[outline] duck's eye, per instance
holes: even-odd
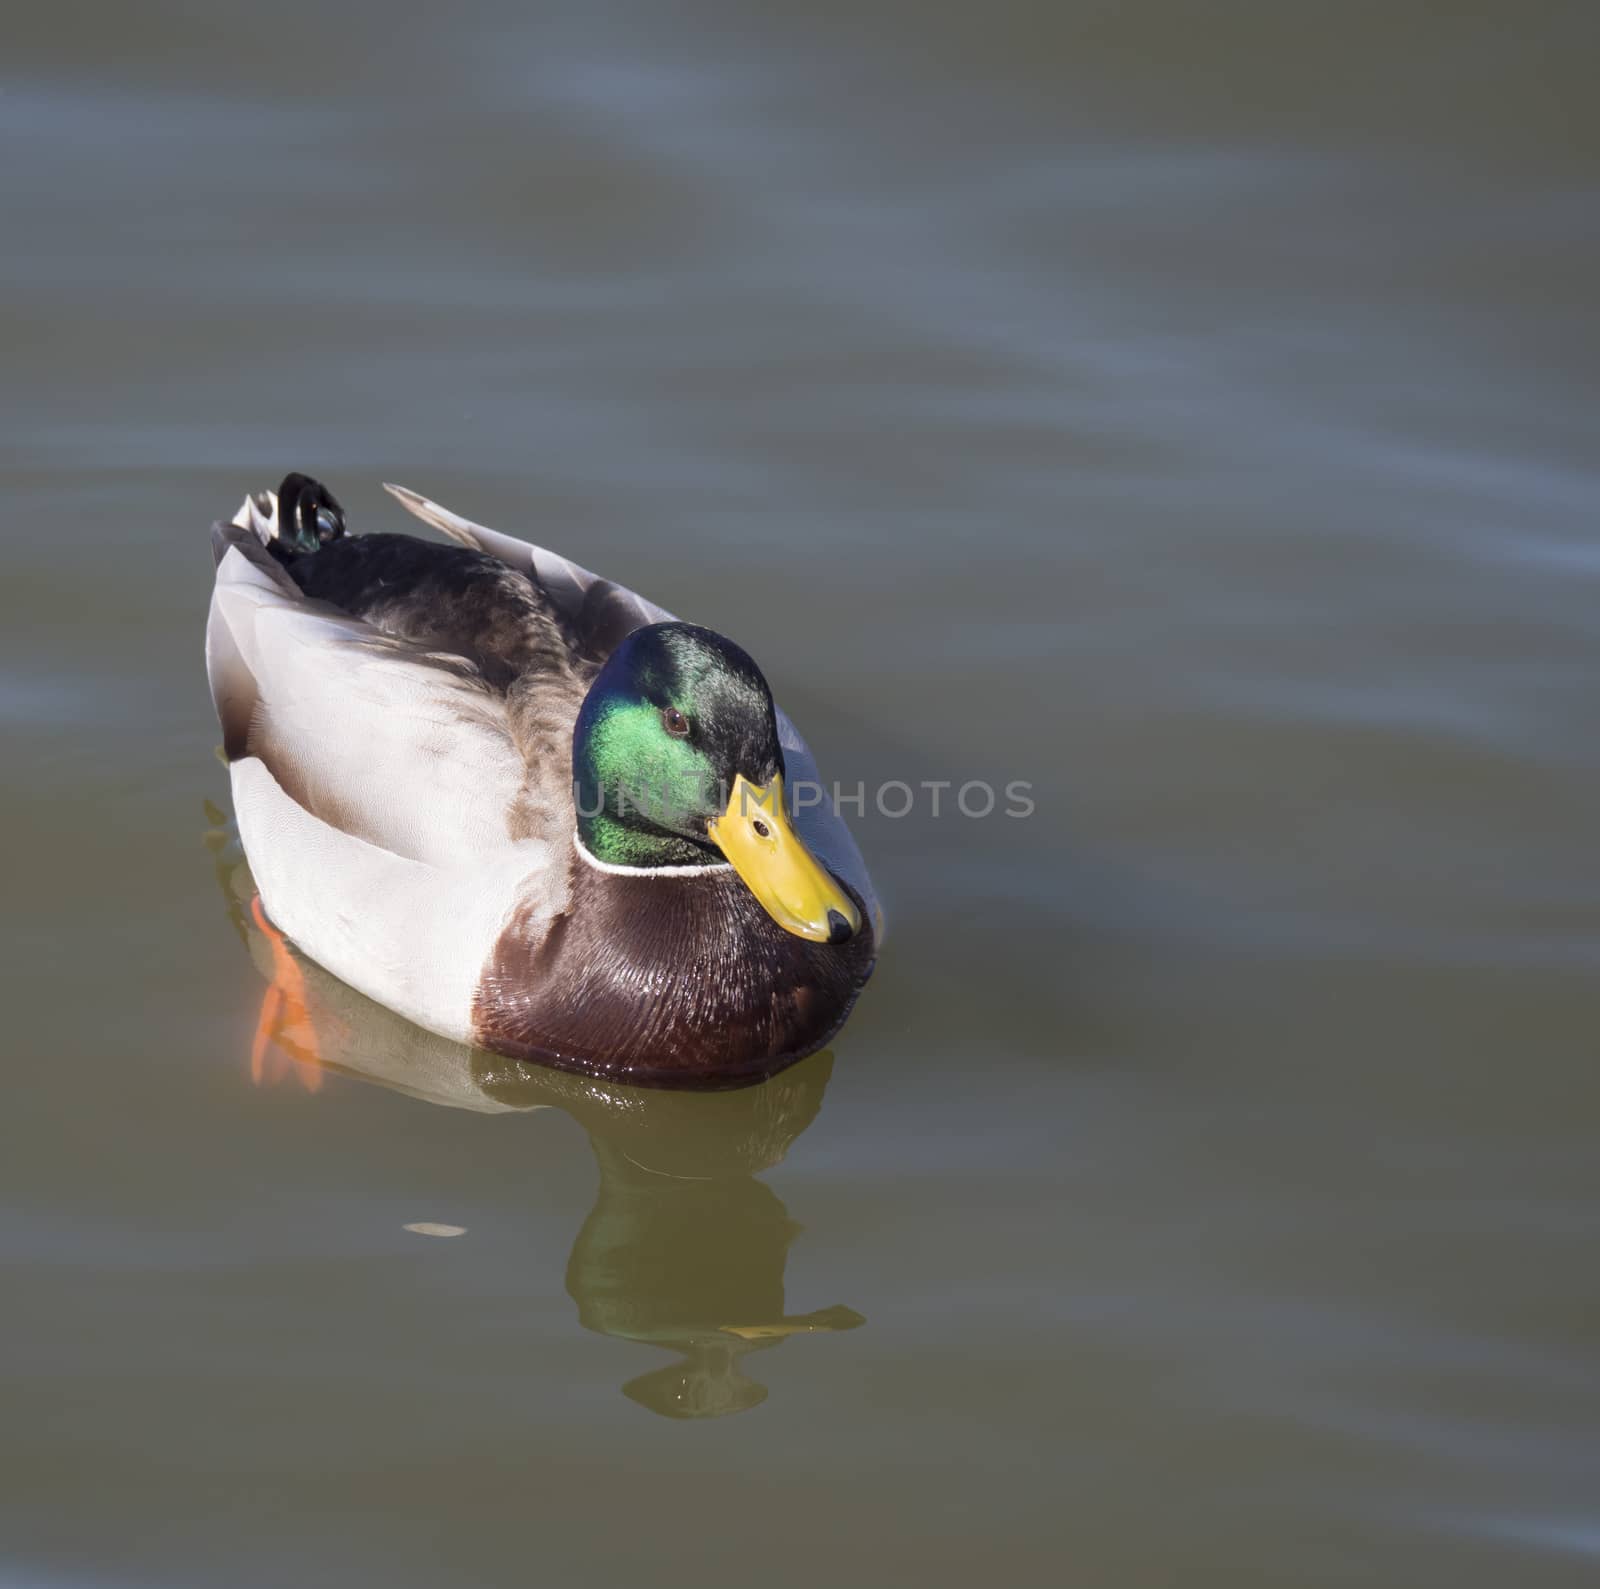
[[[689,731],[689,723],[684,714],[676,708],[671,706],[664,708],[662,715],[663,726],[668,734],[677,737],[685,737]]]

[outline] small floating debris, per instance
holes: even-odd
[[[457,1237],[466,1233],[466,1227],[449,1224],[423,1221],[405,1224],[403,1229],[408,1232],[428,1237],[445,1238]]]

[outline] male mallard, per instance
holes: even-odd
[[[822,1047],[841,1025],[872,969],[882,921],[859,852],[820,784],[811,754],[743,649],[552,553],[471,523],[400,487],[388,488],[410,511],[460,544],[445,546],[398,534],[347,536],[341,507],[319,483],[293,474],[213,529],[216,578],[207,631],[207,670],[223,733],[239,829],[267,915],[310,957],[363,993],[438,1035],[566,1069],[650,1084],[720,1086],[764,1077]],[[786,810],[785,785],[808,793]]]

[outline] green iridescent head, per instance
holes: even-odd
[[[762,786],[783,770],[771,693],[755,662],[740,647],[710,630],[671,622],[638,629],[622,642],[593,682],[576,723],[574,739],[574,788],[581,840],[598,860],[624,866],[703,865],[723,859],[708,833],[708,824],[722,812],[736,776]]]
[[[824,870],[794,833],[783,805],[783,762],[772,695],[757,665],[742,648],[712,630],[677,622],[642,627],[623,640],[593,681],[575,724],[573,771],[579,842],[599,863],[626,868],[681,867],[730,862],[773,919],[790,932],[824,942],[844,942],[860,927],[859,913],[847,893]]]

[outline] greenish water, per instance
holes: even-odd
[[[458,8],[412,22],[375,8],[63,5],[13,19],[0,68],[0,491],[8,1088],[0,1123],[0,1585],[595,1584],[1563,1585],[1589,1582],[1600,1554],[1599,1123],[1600,556],[1595,421],[1600,200],[1595,13],[1584,5],[813,7],[782,17],[716,4]],[[326,478],[361,528],[404,528],[384,478],[563,551],[750,647],[833,779],[1032,783],[1030,818],[868,814],[855,826],[892,920],[881,970],[833,1050],[761,1090],[703,1099],[608,1093],[437,1045],[306,973],[340,1044],[325,1072],[250,1055],[269,951],[248,925],[201,659],[210,521],[293,466]]]

